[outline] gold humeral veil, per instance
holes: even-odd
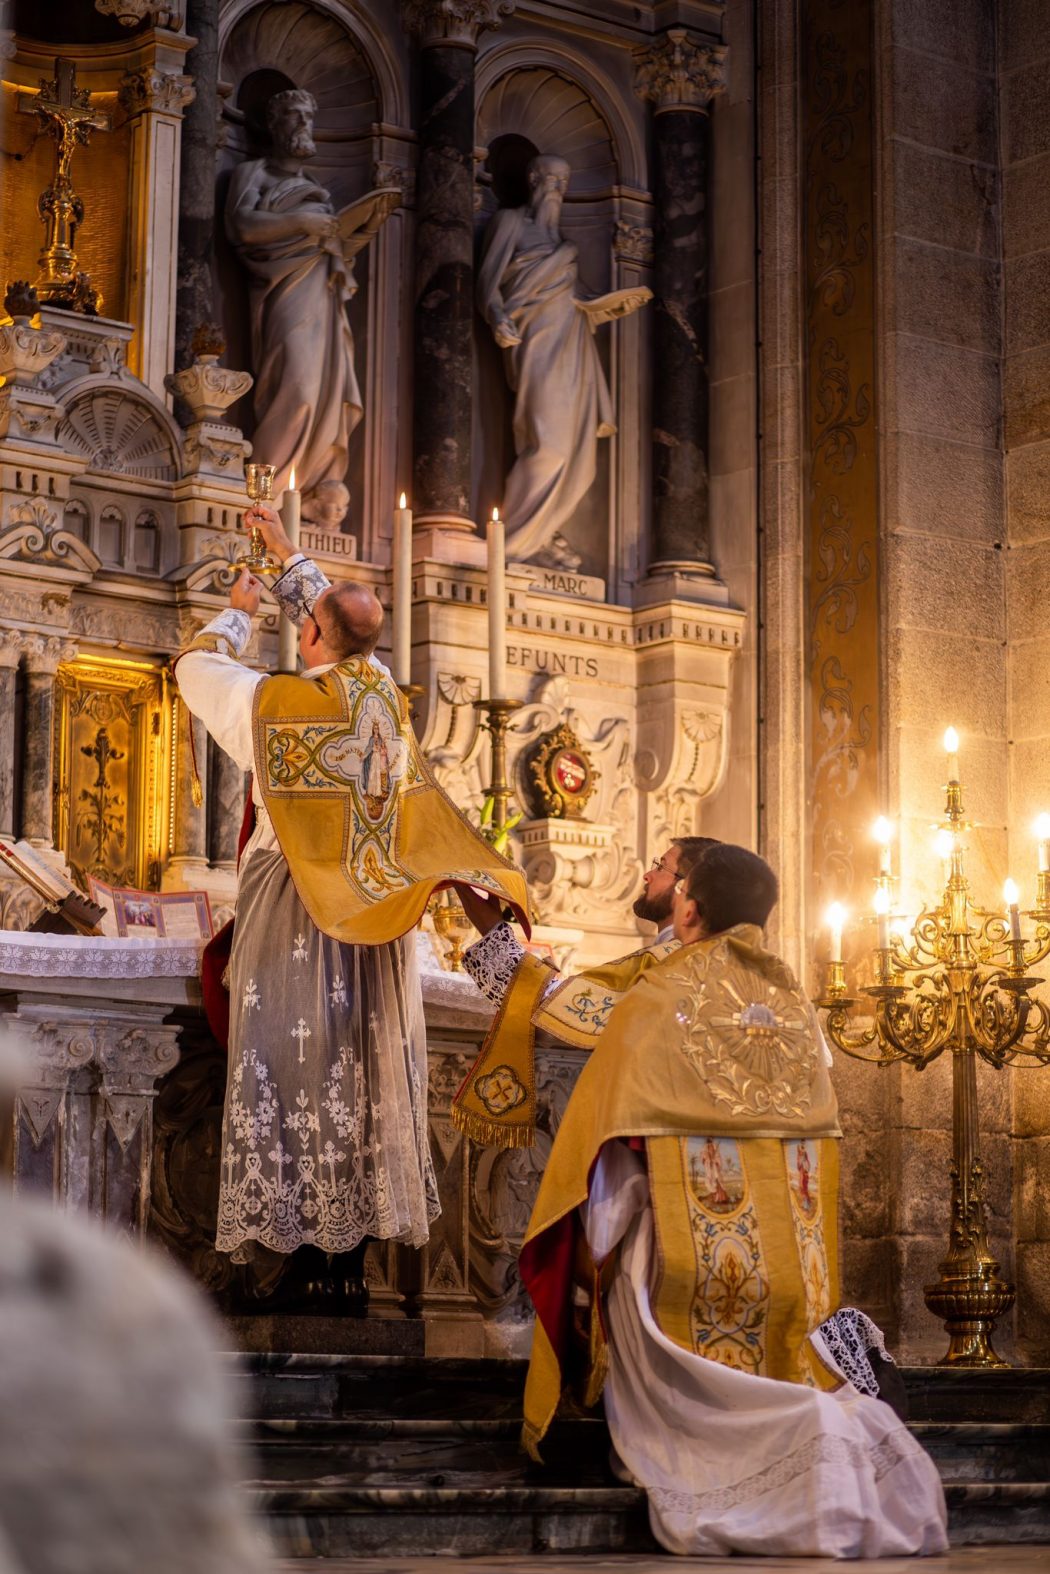
[[[378,944],[398,938],[417,925],[433,892],[451,884],[469,884],[501,896],[527,926],[528,904],[524,877],[473,828],[436,783],[414,737],[403,697],[390,678],[363,657],[352,657],[315,679],[276,675],[257,685],[253,716],[256,780],[300,898],[317,927],[335,939],[354,944]]]
[[[660,1262],[652,1309],[665,1335],[695,1352],[763,1376],[830,1386],[835,1382],[812,1357],[806,1335],[837,1307],[837,1104],[811,1006],[787,967],[762,947],[760,930],[743,924],[716,937],[687,945],[641,972],[616,1005],[583,1069],[556,1135],[521,1253],[520,1272],[538,1311],[526,1395],[525,1442],[534,1450],[558,1406],[570,1343],[572,1270],[579,1226],[576,1210],[588,1197],[593,1167],[606,1141],[643,1137]]]

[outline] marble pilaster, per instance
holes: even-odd
[[[131,272],[128,315],[138,329],[129,352],[130,367],[158,397],[164,398],[164,376],[171,368],[174,352],[179,203],[180,143],[182,111],[195,95],[190,78],[181,71],[190,40],[172,34],[159,32],[145,62],[122,77],[118,98],[132,126],[130,221],[136,267]]]
[[[15,697],[18,666],[21,654],[21,639],[16,630],[0,630],[0,837],[14,837],[14,769],[15,733]]]
[[[207,795],[209,809],[208,820],[208,857],[213,867],[218,866],[234,871],[236,867],[238,835],[243,815],[245,791],[245,775],[227,753],[209,740],[208,782]]]
[[[416,211],[415,302],[415,383],[413,407],[414,507],[418,526],[472,532],[471,505],[472,338],[474,305],[474,75],[477,38],[483,27],[498,25],[499,17],[513,8],[506,0],[410,0],[403,10],[407,24],[419,35],[421,44],[419,146]]]
[[[34,847],[48,850],[53,846],[55,675],[61,661],[72,659],[76,652],[75,643],[53,636],[31,635],[25,641],[26,681],[21,836]]]
[[[711,100],[724,86],[725,48],[698,43],[676,27],[638,59],[636,87],[639,94],[653,103],[654,192],[656,208],[653,347],[653,531],[650,572],[663,572],[671,566],[705,567],[709,549],[708,467],[708,419],[709,403],[707,338],[708,210]]]
[[[192,340],[199,326],[216,319],[212,277],[215,207],[215,174],[218,127],[218,50],[219,0],[187,0],[186,29],[196,41],[185,63],[196,88],[195,98],[185,108],[181,135],[174,367],[187,367],[193,359]]]
[[[208,868],[208,845],[207,838],[208,736],[202,721],[191,716],[185,705],[180,701],[177,708],[176,753],[172,853],[164,879],[165,889],[199,889]],[[201,786],[201,804],[195,804],[193,795],[194,755]]]

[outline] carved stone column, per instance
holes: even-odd
[[[137,266],[131,272],[129,315],[137,330],[129,351],[129,366],[162,400],[165,396],[164,375],[171,369],[174,351],[179,195],[179,155],[182,111],[195,95],[190,80],[181,70],[188,43],[187,39],[164,33],[153,49],[153,62],[123,75],[118,98],[132,125],[130,233],[136,237]]]
[[[681,28],[670,28],[652,48],[638,54],[636,92],[653,103],[654,191],[656,204],[655,289],[653,340],[653,532],[650,573],[665,572],[674,567],[709,570],[708,443],[707,290],[710,133],[709,109],[712,98],[724,88],[726,48],[699,43]]]
[[[28,635],[25,642],[26,686],[21,836],[36,848],[49,849],[53,847],[55,675],[61,662],[76,657],[76,643],[53,636]]]
[[[22,651],[22,638],[16,630],[3,628],[0,632],[0,838],[13,838],[15,833],[14,817],[15,696],[18,666]]]
[[[215,319],[212,285],[212,261],[214,246],[216,159],[218,127],[218,22],[219,0],[187,0],[186,29],[196,42],[186,61],[195,89],[195,96],[185,109],[181,139],[174,366],[181,370],[193,360],[192,341],[199,326]]]
[[[419,149],[416,210],[415,353],[413,429],[415,518],[418,526],[470,533],[473,308],[474,304],[474,69],[478,35],[513,10],[512,0],[404,0],[405,23],[419,35],[421,43]]]

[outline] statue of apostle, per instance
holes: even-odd
[[[577,248],[560,235],[560,212],[571,173],[568,163],[558,156],[534,157],[526,170],[531,196],[527,206],[497,211],[487,228],[478,280],[478,304],[504,354],[506,377],[516,397],[513,425],[516,459],[505,484],[503,509],[510,555],[519,560],[537,560],[564,567],[580,566],[559,532],[595,480],[598,439],[615,433],[612,400],[592,333],[602,322],[633,312],[652,297],[644,286],[589,299],[578,292]]]
[[[265,111],[273,149],[267,157],[246,161],[233,174],[226,207],[226,230],[249,274],[256,425],[252,449],[263,461],[276,465],[275,485],[282,490],[294,465],[298,489],[306,493],[328,479],[343,481],[347,470],[349,436],[363,415],[362,401],[354,367],[354,344],[345,306],[356,290],[352,262],[401,200],[397,189],[379,189],[336,214],[329,193],[304,166],[316,151],[312,125],[317,103],[309,92],[293,89],[272,96]]]

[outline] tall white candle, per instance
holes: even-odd
[[[959,741],[955,727],[948,727],[944,733],[943,746],[947,754],[948,780],[950,784],[959,783],[959,763],[958,759]]]
[[[488,601],[489,651],[489,699],[505,699],[507,643],[506,638],[506,593],[505,528],[499,517],[498,509],[494,507],[487,529],[488,559],[487,595]]]
[[[1018,942],[1021,938],[1021,929],[1019,907],[1019,891],[1015,882],[1011,879],[1007,879],[1004,884],[1003,895],[1007,910],[1010,927],[1011,940]]]
[[[891,873],[891,853],[892,827],[888,819],[884,816],[880,816],[875,822],[872,831],[873,838],[880,847],[880,865],[879,872],[880,876],[889,877]]]
[[[1034,830],[1038,841],[1038,867],[1040,874],[1050,870],[1050,815],[1042,812],[1036,819]]]
[[[890,947],[889,920],[890,895],[886,887],[880,885],[876,890],[874,896],[874,909],[877,920],[877,946],[884,951]]]
[[[301,529],[301,493],[295,488],[295,471],[293,466],[282,500],[281,515],[283,526],[295,550],[299,550]],[[278,669],[283,673],[296,673],[298,665],[298,628],[282,612],[279,622]]]
[[[411,682],[412,560],[412,511],[407,506],[406,494],[402,492],[394,517],[392,585],[392,670],[395,681],[403,686]]]
[[[829,931],[829,962],[842,962],[843,931],[846,915],[844,907],[837,902],[831,904],[827,910],[826,921]]]

